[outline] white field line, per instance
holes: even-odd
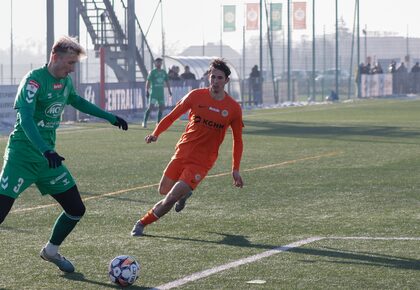
[[[222,265],[202,271],[203,272],[197,272],[183,278],[152,288],[152,290],[161,290],[172,289],[193,281],[210,276],[217,273],[246,264],[251,263],[276,254],[317,241],[323,239],[322,237],[314,237],[302,240],[283,246],[278,247],[268,251],[241,259]]]
[[[279,163],[271,164],[243,170],[245,172],[252,171],[269,168],[286,165],[308,160],[319,159],[323,157],[327,157],[337,155],[343,152],[333,152],[329,153],[313,156],[306,157],[298,159],[286,161]],[[159,185],[157,182],[156,184],[152,184],[140,186],[135,187],[97,195],[83,198],[83,201],[102,198],[103,197],[117,195],[128,192],[149,188],[154,187]],[[57,203],[53,203],[49,204],[32,207],[18,209],[10,211],[10,213],[15,213],[24,212],[46,208],[48,208],[59,205]],[[217,174],[207,176],[207,178],[216,177],[226,176],[231,174],[231,172],[227,172],[223,173]]]
[[[346,240],[377,240],[390,241],[394,240],[403,241],[420,241],[420,237],[373,237],[365,236],[357,237],[353,237],[349,236],[351,237],[325,237],[325,239]]]
[[[295,242],[287,245],[278,247],[268,251],[241,259],[222,265],[199,272],[194,273],[177,280],[152,288],[151,290],[166,290],[175,288],[183,285],[212,275],[217,273],[241,266],[242,265],[252,263],[267,257],[299,247],[306,245],[313,242],[330,239],[335,240],[381,240],[388,241],[392,240],[407,241],[420,241],[420,237],[349,237],[333,237],[313,237]]]

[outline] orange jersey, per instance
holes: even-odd
[[[173,158],[182,158],[194,163],[200,164],[209,169],[213,166],[218,156],[219,148],[223,141],[228,127],[231,127],[233,135],[232,166],[232,170],[239,170],[243,148],[242,135],[242,111],[240,105],[230,96],[226,93],[223,100],[216,100],[211,97],[209,88],[193,90],[181,99],[174,108],[158,125],[152,134],[158,136],[164,131],[169,128],[172,123],[184,114],[189,111],[189,121],[184,132],[176,145],[176,150]]]

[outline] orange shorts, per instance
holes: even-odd
[[[202,166],[196,164],[190,163],[187,161],[179,159],[172,159],[167,166],[163,174],[167,177],[171,179],[176,181],[181,180],[187,184],[194,190],[207,174],[208,173],[208,169]]]

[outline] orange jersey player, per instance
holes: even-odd
[[[146,144],[157,141],[159,135],[171,126],[174,121],[189,111],[189,121],[183,134],[177,144],[175,153],[164,171],[159,186],[159,193],[165,196],[135,224],[131,233],[132,236],[141,236],[145,226],[156,221],[170,211],[174,205],[177,213],[184,208],[186,200],[191,196],[192,192],[205,177],[214,164],[218,156],[218,150],[224,139],[227,130],[230,126],[233,134],[232,173],[233,181],[235,186],[242,188],[243,182],[239,169],[243,149],[242,134],[242,113],[240,105],[224,91],[224,87],[229,81],[230,69],[222,59],[216,59],[211,62],[209,70],[209,78],[210,86],[206,88],[193,90],[177,103],[176,107],[162,120],[151,134],[145,137]]]

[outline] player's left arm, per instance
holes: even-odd
[[[231,125],[233,138],[232,159],[232,175],[235,186],[242,188],[244,183],[240,174],[239,171],[243,150],[242,130],[243,128],[242,113],[239,108],[238,116],[232,121]]]
[[[128,125],[126,121],[120,117],[103,110],[97,106],[93,104],[81,97],[77,95],[75,95],[70,103],[73,107],[82,112],[93,116],[107,120],[112,124],[119,127],[119,128],[123,130],[127,130],[128,129]]]

